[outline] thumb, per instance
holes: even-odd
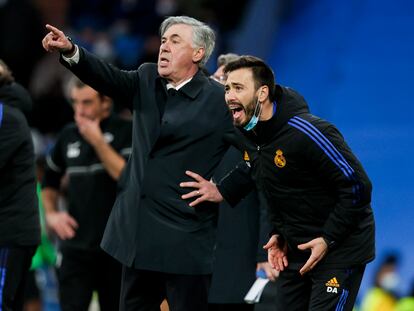
[[[309,242],[307,243],[301,244],[297,246],[299,250],[305,250],[311,248],[311,244]]]
[[[263,249],[268,249],[272,247],[273,245],[274,247],[274,241],[270,240],[263,246]]]

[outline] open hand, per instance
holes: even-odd
[[[181,197],[182,199],[197,198],[189,204],[191,207],[195,206],[200,203],[206,201],[217,203],[223,202],[223,198],[216,185],[213,183],[205,179],[198,174],[191,171],[186,171],[185,174],[191,177],[196,181],[186,182],[181,182],[179,187],[186,188],[191,188],[196,189],[186,194]]]
[[[298,245],[298,249],[303,250],[311,249],[311,254],[309,258],[303,267],[299,271],[302,275],[308,272],[313,269],[320,260],[326,255],[328,248],[328,246],[325,241],[321,236],[306,243]]]
[[[284,270],[288,265],[287,252],[287,244],[285,243],[281,244],[279,235],[274,234],[269,240],[267,244],[262,247],[267,250],[268,250],[268,261],[272,268],[279,272]]]

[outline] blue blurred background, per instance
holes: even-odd
[[[165,15],[185,14],[199,18],[213,26],[219,35],[215,53],[207,66],[210,71],[214,71],[216,58],[221,53],[252,54],[263,58],[274,68],[278,82],[296,89],[304,95],[314,113],[336,124],[366,169],[374,185],[373,204],[377,226],[377,260],[370,264],[362,284],[361,294],[372,284],[373,272],[382,258],[389,252],[396,252],[401,258],[400,273],[402,277],[399,288],[400,294],[405,294],[414,278],[414,211],[412,206],[414,201],[413,181],[414,167],[411,157],[414,150],[414,124],[411,120],[414,110],[412,102],[414,61],[414,2],[407,0],[240,0],[236,1],[228,0],[155,0],[151,1],[129,0],[53,0],[0,0],[0,57],[10,65],[18,81],[28,87],[35,101],[35,109],[30,121],[34,131],[39,134],[40,154],[61,128],[72,119],[72,113],[64,97],[63,85],[67,74],[57,63],[57,56],[43,53],[40,43],[45,33],[43,24],[50,23],[62,28],[78,42],[100,56],[126,69],[134,68],[143,61],[155,61],[159,44],[157,27]]]

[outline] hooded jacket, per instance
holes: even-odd
[[[22,112],[29,112],[31,105],[30,97],[25,89],[16,83],[12,83],[0,86],[0,246],[36,246],[40,241],[40,223],[38,209],[38,201],[36,193],[35,164],[33,145],[30,130],[25,117]]]
[[[274,228],[274,233],[279,233],[288,244],[288,258],[290,268],[300,268],[309,257],[310,252],[297,250],[297,246],[318,237],[323,237],[328,243],[330,250],[321,263],[340,267],[366,263],[374,259],[374,224],[373,213],[370,205],[371,197],[371,184],[364,170],[337,129],[330,123],[311,114],[303,97],[292,89],[277,85],[276,112],[270,120],[259,122],[252,131],[239,130],[243,139],[244,159],[250,168],[252,180],[265,195],[268,201],[270,218]],[[219,189],[225,199],[233,204],[237,202],[250,187],[249,180],[246,176],[246,170],[239,168],[227,176],[219,185]]]

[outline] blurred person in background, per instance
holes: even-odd
[[[407,296],[402,297],[397,303],[395,307],[395,311],[413,311],[414,309],[414,281],[412,281],[410,290]]]
[[[263,250],[262,246],[265,242],[271,229],[267,219],[265,208],[261,206],[257,192],[253,191],[233,209],[227,202],[220,203],[217,233],[217,245],[215,251],[215,259],[211,286],[209,294],[209,311],[254,310],[254,304],[248,304],[244,303],[244,297],[256,279],[256,271],[262,273],[271,280],[275,280],[275,272],[267,261],[267,252]],[[243,153],[231,146],[214,174],[214,180],[220,180],[241,161],[243,161]],[[212,77],[222,84],[226,83],[223,69],[226,64],[237,59],[238,55],[230,53],[221,55],[217,59],[217,69]]]
[[[187,202],[181,200],[182,190],[178,185],[185,177],[185,168],[189,167],[200,172],[209,180],[228,147],[224,134],[233,130],[230,112],[225,104],[223,86],[205,76],[199,67],[206,63],[214,48],[215,34],[209,26],[195,19],[184,16],[174,16],[164,20],[160,27],[161,43],[159,49],[158,64],[147,63],[132,71],[122,71],[102,61],[84,49],[74,44],[57,28],[47,25],[49,32],[42,41],[46,51],[61,53],[61,62],[74,73],[97,90],[116,98],[120,98],[134,113],[133,151],[125,174],[125,186],[119,195],[115,204],[100,247],[124,264],[120,310],[159,310],[160,304],[165,297],[172,310],[192,310],[205,311],[208,307],[208,291],[212,271],[213,251],[215,243],[215,224],[217,213],[217,204],[205,203],[196,208],[189,208]]]
[[[118,309],[121,277],[121,267],[119,263],[100,249],[99,245],[110,213],[116,197],[117,183],[131,150],[132,123],[111,114],[112,100],[74,77],[69,83],[70,98],[73,106],[75,122],[65,127],[58,137],[55,145],[46,159],[47,163],[42,186],[42,197],[45,210],[47,227],[55,233],[62,240],[60,246],[61,262],[58,268],[59,294],[62,310],[87,310],[94,290],[98,293],[101,310],[113,311]],[[68,177],[68,187],[67,191],[68,211],[58,210],[58,202],[61,179],[66,173]]]
[[[401,285],[401,281],[398,272],[399,259],[395,254],[390,254],[385,257],[375,274],[374,287],[368,290],[361,303],[360,311],[394,311],[396,306],[398,297],[398,290]]]
[[[10,310],[17,311],[22,310],[24,298],[24,291],[32,258],[37,246],[40,242],[40,223],[36,190],[35,161],[34,149],[30,130],[25,115],[31,111],[31,98],[25,89],[14,81],[12,73],[6,64],[0,59],[0,281],[0,310]]]
[[[273,227],[273,234],[265,247],[268,251],[268,261],[280,273],[276,283],[276,310],[352,310],[367,263],[374,259],[374,220],[371,205],[371,184],[362,166],[345,142],[338,130],[331,124],[311,114],[303,97],[293,90],[276,84],[273,72],[269,66],[260,59],[252,56],[243,56],[226,65],[224,71],[227,76],[225,87],[226,101],[233,115],[234,124],[238,128],[237,139],[244,144],[247,155],[246,164],[251,167],[250,172],[237,167],[217,186],[191,171],[186,172],[196,181],[181,183],[182,187],[196,188],[182,197],[185,199],[196,198],[189,205],[194,206],[205,201],[221,202],[224,198],[234,206],[254,186],[266,196],[269,216]],[[203,193],[201,197],[196,192]]]

